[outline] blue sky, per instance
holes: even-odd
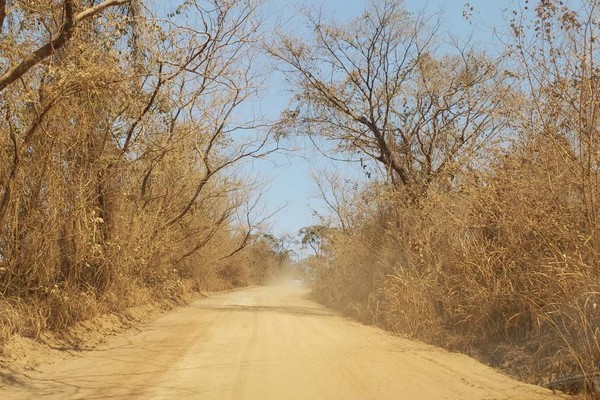
[[[317,154],[308,142],[300,139],[296,146],[305,148],[297,151],[295,156],[275,155],[268,160],[255,162],[251,168],[252,172],[268,183],[268,189],[264,198],[269,209],[276,209],[287,203],[285,208],[275,215],[271,221],[273,233],[280,235],[286,233],[295,234],[301,228],[318,222],[314,215],[314,211],[323,214],[327,212],[323,205],[316,197],[315,188],[310,176],[312,170],[334,169],[343,175],[357,176],[361,174],[354,166],[343,163],[334,163]],[[431,14],[442,11],[445,28],[449,33],[464,38],[472,34],[475,41],[483,47],[490,46],[494,41],[494,29],[504,27],[503,9],[514,3],[514,0],[470,0],[470,5],[474,7],[473,18],[467,22],[463,17],[465,0],[405,0],[405,6],[411,11],[418,11],[425,7],[426,13]],[[339,22],[358,16],[369,2],[362,0],[294,0],[290,1],[272,0],[271,6],[273,13],[280,14],[287,20],[295,32],[302,32],[302,20],[297,11],[303,5],[321,5],[328,14],[335,15]],[[267,115],[276,116],[288,104],[290,92],[281,76],[273,76],[273,87],[261,103],[261,108]]]

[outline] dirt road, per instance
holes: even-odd
[[[282,285],[247,289],[210,298],[166,315],[137,333],[116,338],[97,350],[85,353],[82,357],[32,372],[19,384],[0,390],[0,399],[224,399],[228,400],[249,399],[331,399],[335,400],[366,399],[518,399],[527,400],[560,398],[547,390],[514,381],[468,357],[393,336],[378,329],[364,326],[335,315],[307,299],[308,291],[293,283]]]

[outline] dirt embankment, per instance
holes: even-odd
[[[77,358],[109,342],[116,336],[134,334],[166,313],[178,307],[187,305],[201,298],[206,298],[210,293],[189,292],[175,298],[167,299],[140,306],[128,308],[118,313],[105,314],[76,324],[71,328],[63,332],[44,331],[36,339],[19,335],[13,335],[0,349],[0,385],[14,380],[14,376],[30,371],[34,371]]]

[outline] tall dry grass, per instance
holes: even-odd
[[[600,287],[598,276],[600,190],[599,69],[600,9],[596,0],[569,2],[557,0],[533,1],[507,9],[505,30],[492,58],[476,50],[469,41],[453,48],[439,38],[439,20],[407,12],[401,0],[384,0],[368,6],[361,17],[344,24],[310,12],[305,20],[316,32],[307,45],[306,38],[284,36],[271,53],[289,67],[291,81],[297,85],[295,108],[286,114],[285,122],[319,137],[315,144],[336,153],[334,157],[359,162],[370,180],[352,202],[337,180],[317,179],[317,187],[339,228],[325,230],[323,254],[309,260],[316,298],[358,318],[424,340],[475,354],[528,380],[570,390],[586,390],[599,396],[598,312]]]
[[[313,292],[318,299],[363,321],[452,349],[470,353],[493,365],[505,368],[522,379],[544,385],[567,377],[563,390],[596,390],[600,363],[599,333],[600,282],[598,275],[597,227],[587,215],[585,193],[572,175],[573,159],[565,155],[563,141],[541,135],[538,139],[518,143],[494,157],[487,172],[470,172],[460,177],[452,189],[432,187],[419,205],[409,205],[401,195],[383,189],[377,197],[377,205],[362,213],[352,229],[333,231],[329,238],[330,250],[318,267]]]
[[[257,5],[217,1],[206,10],[186,1],[179,11],[183,12],[174,24],[173,16],[152,14],[153,3],[133,1],[96,12],[83,1],[45,0],[31,3],[11,2],[0,6],[7,12],[0,24],[3,46],[0,56],[3,71],[18,65],[37,49],[51,49],[19,74],[19,79],[0,90],[0,345],[15,333],[35,337],[45,330],[62,330],[81,320],[148,302],[179,298],[186,291],[219,289],[262,282],[277,265],[275,250],[252,235],[258,227],[256,211],[245,206],[255,196],[253,184],[226,175],[226,169],[250,157],[267,153],[268,134],[249,139],[236,137],[235,109],[257,89],[250,79],[257,73],[251,67],[258,36],[255,14]],[[84,16],[68,34],[60,35],[74,12]],[[211,35],[192,35],[197,20],[204,20]],[[46,45],[49,37],[64,40]]]

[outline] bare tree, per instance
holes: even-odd
[[[307,20],[315,34],[311,41],[283,34],[279,42],[271,47],[271,54],[286,66],[297,87],[295,108],[285,113],[285,121],[337,145],[334,150],[351,154],[358,152],[381,164],[396,187],[406,189],[414,199],[421,195],[431,180],[442,175],[448,176],[464,158],[501,130],[498,101],[506,90],[503,75],[492,61],[467,46],[457,46],[454,54],[440,56],[435,44],[440,27],[439,22],[422,14],[412,15],[405,11],[400,0],[387,0],[380,2],[372,2],[361,16],[344,25],[325,21],[321,13],[307,13]]]
[[[349,179],[345,181],[340,175],[330,171],[322,171],[318,172],[314,171],[310,174],[317,190],[318,199],[324,202],[329,209],[335,216],[342,230],[348,229],[351,224],[350,219],[352,204],[355,199],[357,184],[353,184]]]

